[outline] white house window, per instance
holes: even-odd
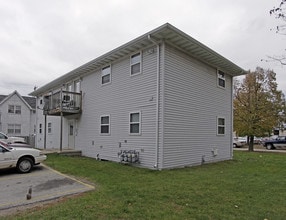
[[[7,133],[10,134],[21,134],[21,124],[8,124],[8,128]]]
[[[225,88],[225,73],[219,70],[217,72],[217,77],[218,81],[217,82],[219,87]]]
[[[21,134],[21,124],[15,124],[15,134]]]
[[[49,134],[53,133],[52,132],[52,123],[50,123],[52,122],[48,123],[48,128],[47,129]]]
[[[105,67],[103,69],[102,67],[101,81],[102,85],[105,84],[110,83],[111,81],[111,67],[110,65]]]
[[[14,113],[14,105],[9,105],[8,108],[8,113]]]
[[[10,134],[14,134],[14,124],[8,124],[8,128],[7,133]]]
[[[105,116],[101,116],[100,132],[102,134],[110,134],[110,116],[108,115],[103,115]]]
[[[225,118],[219,117],[217,119],[217,134],[220,135],[224,135],[225,133]]]
[[[139,53],[141,52],[137,53],[131,56],[131,62],[130,60],[131,64],[130,64],[131,66],[131,75],[133,75],[141,73],[141,53]]]
[[[15,114],[21,114],[21,106],[17,105],[8,105],[8,113]]]
[[[21,114],[21,106],[15,106],[15,114]]]
[[[141,132],[140,123],[141,125],[141,117],[140,112],[134,112],[130,113],[130,122],[129,120],[130,126],[130,134],[140,134]]]
[[[42,124],[39,124],[39,134],[43,133],[42,132]]]

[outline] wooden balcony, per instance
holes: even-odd
[[[49,115],[62,116],[60,115],[65,116],[75,114],[80,114],[82,110],[82,94],[80,93],[65,91],[60,91],[55,93],[48,96],[45,96],[44,101],[45,105],[44,106],[44,114]]]

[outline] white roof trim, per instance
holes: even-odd
[[[232,76],[237,76],[241,75],[246,74],[245,70],[244,70],[235,64],[209,48],[193,38],[171,25],[167,23],[131,41],[99,57],[77,68],[54,80],[34,91],[28,94],[34,96],[40,95],[54,89],[54,88],[59,87],[66,82],[100,68],[104,65],[109,64],[114,61],[128,55],[152,44],[152,42],[148,38],[149,34],[154,40],[155,38],[158,42],[163,40],[177,47],[199,60],[209,65],[219,69]]]

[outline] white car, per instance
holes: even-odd
[[[25,143],[25,139],[21,137],[10,137],[5,134],[2,132],[0,132],[0,140],[4,142],[9,144],[12,143]]]
[[[30,172],[33,167],[34,166],[39,164],[45,160],[46,160],[47,156],[45,155],[39,150],[31,148],[21,147],[9,147],[11,146],[4,144],[6,143],[0,143],[0,169],[15,168],[21,173],[26,173]]]
[[[234,139],[233,137],[233,147],[235,148],[240,147],[244,147],[242,146],[246,145],[246,140],[243,138],[239,137],[235,137]]]

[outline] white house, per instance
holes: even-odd
[[[33,136],[36,131],[36,98],[27,96],[21,96],[16,90],[9,95],[0,95],[0,131],[7,134],[9,136],[19,136],[24,137],[33,144]]]
[[[232,106],[232,93],[233,77],[244,74],[244,70],[222,56],[173,26],[167,23],[85,64],[54,80],[34,91],[30,95],[36,96],[39,108],[45,110],[45,117],[42,112],[38,112],[37,145],[42,148],[45,141],[53,140],[53,148],[81,150],[84,156],[114,161],[121,161],[152,169],[162,169],[187,166],[232,159],[232,129],[233,125]],[[42,132],[44,126],[48,132]]]

